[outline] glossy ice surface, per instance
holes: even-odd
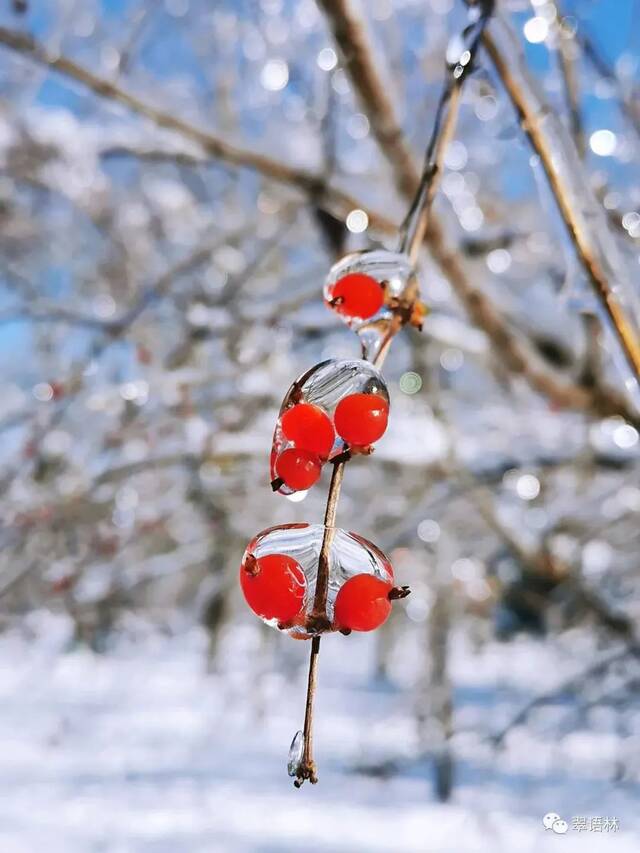
[[[384,339],[392,313],[391,309],[395,300],[401,295],[407,284],[415,274],[408,256],[402,253],[381,249],[349,253],[333,265],[325,282],[324,293],[325,299],[328,305],[333,297],[335,284],[349,274],[360,273],[372,278],[384,285],[384,302],[380,310],[372,316],[365,318],[347,315],[341,310],[336,312],[360,337],[365,355],[371,359],[375,357]]]
[[[305,637],[309,635],[304,623],[304,618],[313,608],[320,553],[326,528],[320,524],[297,523],[273,527],[261,532],[248,544],[242,559],[243,567],[250,554],[257,558],[272,554],[285,554],[297,561],[304,573],[307,583],[307,593],[302,618],[295,624],[279,625],[276,620],[264,620],[271,625],[298,637]],[[372,543],[356,534],[337,528],[330,528],[331,538],[329,557],[329,581],[325,615],[329,620],[333,620],[334,603],[339,590],[347,580],[359,574],[370,574],[388,582],[393,582],[393,569],[387,557]]]
[[[352,253],[345,256],[332,266],[325,283],[324,294],[328,302],[332,297],[332,290],[336,282],[348,275],[355,273],[361,273],[385,284],[386,298],[399,296],[413,272],[409,258],[404,254],[381,249],[372,250]],[[356,327],[361,323],[362,318],[352,317],[343,317],[349,324]]]
[[[282,416],[294,406],[302,402],[310,403],[322,409],[332,421],[337,406],[341,400],[350,395],[360,393],[379,395],[388,405],[389,396],[386,384],[380,372],[370,363],[361,359],[330,359],[317,364],[299,377],[292,385],[285,396],[274,433],[271,457],[271,481],[277,478],[276,464],[279,454],[296,444],[286,438],[282,428]],[[333,447],[328,455],[329,458],[342,450],[344,443],[337,434]],[[277,490],[282,494],[292,494],[295,490],[283,483]],[[327,459],[320,459],[323,464]]]

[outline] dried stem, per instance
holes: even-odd
[[[328,494],[324,520],[324,533],[320,551],[314,598],[313,609],[307,621],[307,627],[313,631],[323,631],[330,629],[330,623],[326,615],[326,608],[329,582],[330,554],[332,544],[335,534],[335,523],[337,510],[344,473],[346,458],[334,463]]]
[[[640,376],[640,341],[619,295],[618,288],[603,266],[607,262],[615,271],[616,263],[611,260],[616,248],[612,241],[605,247],[601,242],[607,235],[599,234],[600,245],[596,244],[581,211],[577,211],[572,199],[572,187],[568,176],[562,171],[563,167],[572,169],[578,178],[579,158],[571,140],[560,121],[554,123],[554,131],[565,151],[560,157],[542,123],[551,115],[537,94],[518,55],[516,60],[507,57],[490,32],[485,31],[483,42],[498,74],[521,120],[532,146],[540,158],[548,181],[579,258],[588,277],[605,316],[609,319],[631,373],[636,381]],[[594,210],[601,212],[599,203],[590,197],[590,190],[585,176],[580,175],[580,191]],[[511,44],[514,37],[502,20],[499,25],[506,31],[500,44]],[[633,391],[631,384],[627,382],[629,391]]]
[[[431,206],[438,189],[445,152],[453,136],[457,123],[461,94],[461,87],[457,85],[452,88],[446,87],[439,103],[432,139],[433,149],[425,164],[425,168],[415,200],[402,227],[401,251],[406,252],[415,266],[427,229]],[[447,110],[442,125],[441,115]]]
[[[470,70],[474,69],[476,56],[482,35],[493,13],[494,0],[479,0],[469,4],[469,22],[461,36],[456,59],[447,56],[447,72],[444,86],[437,108],[432,135],[428,143],[420,183],[408,214],[402,226],[401,251],[406,252],[414,265],[427,231],[430,209],[438,188],[445,154],[456,128],[460,104],[462,86]]]
[[[318,658],[320,647],[320,636],[314,636],[311,642],[311,651],[310,655],[303,735],[303,752],[294,783],[295,787],[300,788],[305,780],[309,780],[314,785],[318,781],[315,762],[313,758],[313,712],[317,681]]]

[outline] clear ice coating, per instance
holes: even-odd
[[[461,33],[456,33],[449,41],[446,51],[446,61],[454,79],[459,80],[472,67],[475,54],[485,25],[493,10],[495,0],[480,0],[481,1],[467,8],[468,24]]]
[[[285,626],[275,620],[263,620],[268,624],[297,638],[307,639],[315,632],[306,622],[314,608],[314,598],[321,550],[326,528],[321,524],[293,523],[273,527],[259,533],[247,546],[242,559],[242,567],[250,556],[258,559],[264,556],[276,554],[286,555],[296,560],[304,573],[307,584],[307,592],[300,615]],[[323,615],[332,623],[336,596],[342,585],[354,575],[369,574],[393,584],[393,569],[387,557],[374,544],[354,533],[337,528],[330,528],[329,566],[327,598]]]
[[[384,300],[380,309],[372,316],[365,318],[337,311],[341,317],[360,337],[364,354],[370,359],[375,357],[386,335],[393,313],[392,309],[408,284],[416,275],[409,257],[405,253],[379,249],[349,253],[332,266],[324,285],[324,297],[328,306],[332,308],[335,286],[345,277],[356,273],[368,276],[383,286]]]
[[[284,398],[274,432],[270,461],[271,482],[275,484],[278,480],[276,468],[277,459],[283,451],[296,446],[295,442],[288,440],[282,429],[282,417],[287,410],[301,402],[311,403],[324,411],[332,423],[336,407],[343,398],[356,393],[378,394],[389,406],[389,396],[386,384],[379,370],[369,362],[363,359],[330,359],[317,364],[305,372],[292,384]],[[334,443],[326,459],[319,459],[322,465],[345,448],[345,443],[336,433]],[[289,495],[299,491],[290,487],[283,483],[276,489],[280,494]]]
[[[622,318],[627,330],[628,339],[638,352],[640,345],[640,303],[635,280],[609,228],[604,209],[592,188],[573,141],[557,113],[548,107],[529,72],[517,37],[501,15],[495,13],[489,26],[489,32],[527,107],[549,152],[548,168],[561,188],[565,205],[569,206],[582,247],[582,251],[592,259],[602,272],[607,284],[606,293],[593,286],[598,303],[598,313],[606,330],[607,345],[622,375],[625,387],[635,406],[640,410],[640,389],[637,376],[611,315]]]

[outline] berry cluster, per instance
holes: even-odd
[[[366,362],[330,360],[315,366],[293,385],[285,398],[275,430],[271,459],[271,480],[273,490],[288,494],[307,490],[317,482],[324,464],[347,450],[352,454],[371,452],[373,444],[381,438],[387,427],[389,405],[386,387],[379,373]]]
[[[393,586],[393,571],[387,558],[372,543],[334,527],[303,524],[273,528],[258,535],[247,547],[240,570],[240,585],[249,606],[261,619],[296,638],[306,638],[328,631],[369,631],[378,628],[389,616],[392,600],[406,596],[407,589]],[[272,489],[286,495],[306,491],[318,481],[324,464],[341,464],[353,454],[369,454],[388,428],[389,394],[379,370],[368,359],[344,360],[329,359],[310,368],[292,384],[284,399],[275,428],[270,463]],[[364,321],[383,311],[387,297],[391,299],[405,286],[410,270],[404,257],[380,250],[348,257],[333,268],[325,288],[325,299],[349,322],[355,318]]]
[[[297,639],[312,639],[304,729],[293,738],[288,768],[298,788],[305,780],[318,781],[311,751],[311,726],[315,676],[321,633],[338,631],[345,635],[379,629],[390,615],[392,601],[409,595],[409,588],[394,586],[393,568],[387,558],[376,546],[359,536],[334,527],[337,503],[345,464],[354,454],[369,454],[388,428],[389,394],[376,364],[382,361],[389,341],[404,323],[419,325],[424,312],[417,300],[417,281],[407,255],[376,250],[346,257],[333,267],[325,284],[325,301],[359,334],[364,358],[357,360],[328,360],[317,364],[295,381],[284,398],[275,428],[270,460],[271,489],[285,495],[305,492],[317,482],[326,463],[334,466],[323,525],[291,524],[267,529],[248,544],[240,568],[240,586],[250,609],[265,622]]]
[[[387,557],[374,545],[358,535],[336,528],[332,528],[332,545],[329,553],[327,594],[320,615],[316,610],[315,594],[317,585],[318,557],[326,531],[325,526],[301,523],[273,527],[260,533],[247,546],[240,568],[240,584],[245,598],[252,611],[267,623],[287,632],[294,638],[306,639],[318,632],[317,617],[321,616],[324,621],[322,631],[338,631],[345,633],[374,630],[385,622],[391,612],[391,600],[405,596],[404,588],[395,587],[392,567]]]
[[[304,572],[297,561],[285,554],[272,554],[257,558],[250,553],[241,566],[240,581],[243,593],[248,604],[255,614],[266,621],[276,620],[279,627],[304,626],[304,615],[307,590]],[[357,631],[371,631],[381,626],[389,616],[395,588],[392,583],[364,572],[349,578],[338,591],[334,606],[334,618],[330,629],[344,632]]]

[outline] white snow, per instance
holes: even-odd
[[[547,742],[544,762],[532,731],[511,737],[504,752],[497,753],[472,732],[490,728],[496,703],[495,647],[478,655],[456,642],[453,654],[459,721],[472,735],[467,743],[460,737],[457,780],[451,804],[433,801],[429,763],[408,760],[415,743],[411,693],[407,689],[371,680],[372,637],[328,638],[322,648],[316,739],[320,784],[295,790],[285,772],[288,745],[301,720],[307,646],[275,635],[275,657],[266,651],[255,624],[242,624],[223,638],[223,666],[214,674],[205,673],[206,636],[198,629],[179,630],[172,637],[132,622],[106,655],[71,646],[68,622],[41,612],[28,616],[29,637],[15,630],[0,636],[0,850],[4,853],[87,853],[92,850],[113,853],[228,851],[381,851],[521,853],[555,851],[636,853],[640,836],[637,789],[613,784],[605,774],[589,773],[572,754],[587,751],[589,760],[606,760],[615,743],[611,731],[598,745],[574,734],[561,748]],[[559,655],[529,639],[502,648],[500,680],[527,657],[529,668],[542,669]],[[577,815],[618,817],[620,830],[595,832],[572,830],[571,819]],[[387,780],[353,771],[388,759],[400,762],[400,772]],[[569,822],[569,833],[560,837],[543,828],[542,816],[552,810]],[[502,692],[514,712],[527,698]],[[548,673],[541,686],[555,683],[556,673]]]

